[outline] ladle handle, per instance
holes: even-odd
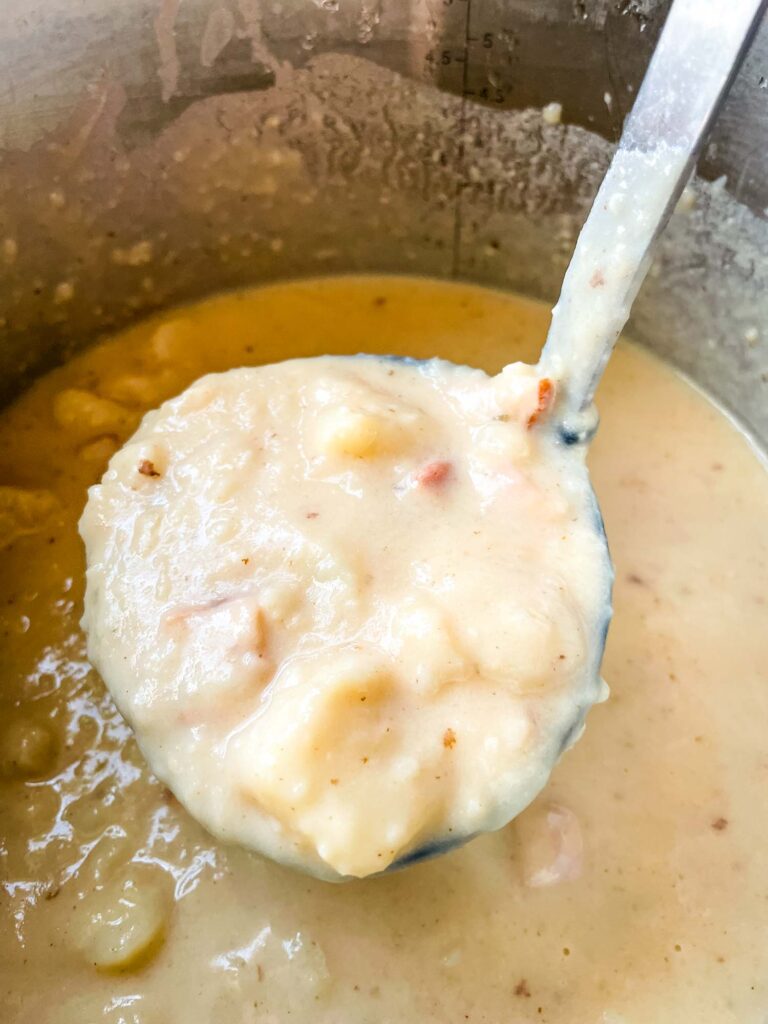
[[[598,383],[616,341],[629,316],[632,303],[648,270],[650,246],[663,228],[690,175],[707,132],[734,77],[768,0],[675,0],[609,168],[578,239],[551,322],[542,357],[543,370],[559,384],[558,412],[566,433],[577,439],[590,433],[589,410]]]

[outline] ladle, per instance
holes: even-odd
[[[650,266],[652,244],[664,228],[690,176],[699,153],[767,4],[764,0],[675,0],[607,173],[580,234],[553,315],[540,364],[545,374],[558,382],[560,420],[566,440],[588,439],[597,422],[591,407],[593,396],[618,336],[628,320],[633,302]]]

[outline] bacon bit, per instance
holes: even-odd
[[[549,408],[554,400],[554,393],[555,391],[553,382],[547,378],[541,378],[538,384],[537,407],[529,417],[526,425],[530,429]]]
[[[319,514],[318,512],[314,511],[306,513],[306,518],[309,519],[314,519],[318,518]]]
[[[519,997],[529,998],[531,997],[531,993],[527,983],[526,979],[521,979],[521,980],[514,989],[514,994]]]
[[[254,618],[255,638],[253,648],[259,658],[264,658],[267,652],[268,634],[268,630],[267,619],[263,608],[258,607],[255,612]]]
[[[445,748],[451,749],[455,746],[456,742],[456,736],[454,732],[451,728],[447,728],[445,732],[443,738],[443,744]]]
[[[450,462],[443,460],[435,460],[424,465],[421,469],[416,472],[415,477],[416,482],[421,486],[429,487],[438,485],[445,481],[451,473],[452,467]]]
[[[138,472],[142,475],[150,477],[159,477],[161,474],[157,471],[153,462],[148,459],[144,459],[139,463]]]
[[[605,285],[605,279],[602,271],[598,269],[593,274],[591,278],[589,283],[590,287],[594,288],[601,287]]]
[[[241,559],[242,564],[247,565],[249,564],[249,561],[250,559],[246,557]]]
[[[728,826],[729,823],[727,819],[723,817],[719,817],[712,822],[712,826],[713,830],[720,832],[724,831]]]

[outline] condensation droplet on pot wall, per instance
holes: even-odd
[[[73,283],[69,281],[62,281],[55,287],[53,297],[54,304],[59,305],[70,302],[74,298],[75,290]]]
[[[118,265],[135,267],[151,262],[153,254],[153,246],[151,241],[146,239],[136,243],[132,246],[125,248],[117,247],[112,250],[111,258],[114,263]]]
[[[542,109],[542,118],[545,124],[552,126],[561,124],[563,107],[561,103],[552,101]]]
[[[755,347],[760,339],[759,329],[754,325],[748,327],[744,332],[744,339],[749,347]]]
[[[686,186],[680,196],[675,208],[675,213],[689,213],[695,208],[697,199],[694,189],[690,186]]]
[[[16,261],[18,254],[18,243],[14,238],[8,237],[3,240],[2,247],[2,256],[6,265],[11,265]]]

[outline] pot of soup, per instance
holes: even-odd
[[[379,874],[375,858],[343,885],[308,876],[221,838],[225,792],[215,771],[195,771],[192,796],[154,775],[87,653],[82,619],[86,560],[78,525],[90,488],[119,471],[126,443],[160,423],[177,430],[180,404],[143,419],[207,375],[310,356],[367,353],[446,360],[496,373],[511,362],[536,362],[566,265],[668,12],[665,1],[331,0],[279,3],[262,0],[29,0],[24,9],[0,11],[0,399],[0,631],[0,1017],[9,1024],[276,1024],[280,1022],[478,1022],[762,1024],[768,1011],[768,851],[766,704],[768,649],[768,224],[768,22],[758,32],[692,179],[658,247],[629,324],[596,397],[602,421],[588,458],[614,565],[613,617],[601,670],[611,696],[590,713],[584,737],[562,756],[543,791],[509,824],[441,857]],[[277,582],[255,605],[188,604],[168,624],[167,659],[240,627],[264,680],[278,622],[302,632],[287,531]],[[225,449],[208,425],[207,483],[177,528],[230,544],[222,518],[249,457]],[[468,721],[462,716],[439,728],[439,750],[420,766],[400,757],[389,793],[378,792],[366,827],[397,844],[381,815],[406,817],[408,794],[427,791],[418,771],[460,759]],[[462,646],[425,604],[411,617],[404,599],[395,618],[426,686],[455,672]],[[275,711],[277,725],[256,736],[266,790],[293,812],[303,799],[277,741],[297,723]],[[333,572],[318,558],[310,582],[335,601],[388,564],[359,567],[359,542],[342,553]],[[360,717],[339,718],[329,703],[304,746],[310,764],[358,730]],[[167,578],[144,574],[133,611],[161,607],[167,580],[187,580],[199,569],[180,542]],[[405,480],[438,503],[461,463],[441,455]],[[358,417],[327,436],[349,456],[366,457],[383,437]],[[468,589],[460,615],[491,634],[491,576]],[[519,722],[508,713],[484,726],[488,765],[503,745],[526,740]],[[120,493],[156,487],[165,465],[150,451]],[[139,563],[158,535],[151,517],[130,522]],[[214,696],[202,719],[186,704],[181,725],[193,737],[224,709]],[[250,551],[242,550],[226,570],[255,587]],[[376,674],[367,690],[343,677],[344,700],[376,701]],[[201,679],[219,677],[215,644],[196,660]],[[142,658],[126,647],[127,683],[145,681]],[[252,443],[258,452],[279,445],[279,422]],[[357,478],[347,469],[337,477],[353,503]],[[418,527],[408,523],[413,565],[419,566]],[[327,508],[301,508],[307,532]],[[205,803],[207,830],[185,809]]]

